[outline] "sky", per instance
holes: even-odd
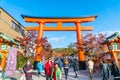
[[[97,16],[97,18],[92,22],[80,24],[83,26],[93,26],[94,28],[94,30],[92,31],[87,31],[81,32],[84,34],[89,32],[92,33],[105,33],[110,34],[109,35],[114,33],[115,32],[119,32],[120,34],[120,0],[0,0],[0,6],[5,10],[18,21],[24,26],[26,27],[27,26],[36,25],[38,24],[31,23],[33,24],[25,22],[21,16],[21,15],[25,15],[43,17],[80,17],[93,16]],[[53,32],[44,32],[44,37],[47,37],[48,40],[51,44],[53,48],[62,48],[66,47],[71,43],[73,43],[77,41],[76,38],[76,32],[72,31],[72,32],[63,31],[57,32],[59,31],[55,31]],[[71,24],[65,24],[68,25],[73,25]],[[50,25],[49,23],[48,26]]]

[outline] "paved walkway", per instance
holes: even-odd
[[[76,75],[74,73],[72,69],[70,69],[68,74],[68,80],[90,80],[88,71],[87,70],[80,70],[80,71],[78,71],[78,78],[73,77]],[[44,72],[42,72],[42,76],[39,77],[37,76],[37,71],[33,71],[33,80],[45,80],[45,75],[44,75]],[[11,80],[20,80],[20,78],[22,76],[19,71],[16,71],[15,75],[13,75],[14,79],[11,79]],[[94,75],[93,75],[94,77],[93,77],[93,80],[102,80],[102,76],[100,74],[96,72],[96,73],[94,73]],[[64,71],[62,71],[62,80],[65,80]],[[113,79],[110,79],[110,80],[113,80]],[[15,78],[17,78],[15,79]]]

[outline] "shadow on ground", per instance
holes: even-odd
[[[32,72],[32,76],[33,75],[38,77],[38,73],[36,72]],[[45,77],[45,75],[41,73],[41,76],[44,77]]]
[[[10,80],[18,80],[16,78],[12,77],[11,76]]]

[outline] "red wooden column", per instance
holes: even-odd
[[[118,59],[117,54],[119,53],[115,51],[111,51],[111,53],[115,62],[116,62],[116,64],[120,71],[120,69]]]
[[[4,53],[2,53],[2,56],[1,61],[2,59],[1,65],[3,71],[5,68],[6,58],[6,54]]]
[[[76,24],[76,33],[77,37],[78,49],[78,55],[79,61],[84,61],[85,59],[83,51],[80,47],[82,42],[82,38],[81,27],[79,22],[74,23]]]
[[[41,58],[40,54],[42,50],[42,45],[41,44],[37,44],[36,49],[35,61],[41,61],[42,58]],[[37,36],[38,41],[40,41],[43,35],[43,29],[44,23],[42,22],[40,22],[38,28],[38,38]]]
[[[78,52],[79,66],[80,70],[82,70],[86,69],[86,66],[84,53],[82,49],[81,50],[82,38],[82,27],[80,26],[80,22],[76,22],[75,25],[76,23],[76,32],[77,40],[78,48]]]

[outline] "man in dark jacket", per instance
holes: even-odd
[[[120,73],[118,68],[114,61],[112,61],[111,70],[111,75],[115,76],[114,77],[114,80],[120,80],[119,76],[120,78]]]
[[[103,64],[102,62],[101,67],[103,74],[103,79],[101,80],[109,80],[109,66],[106,60],[103,60]]]
[[[75,58],[77,57],[74,57],[73,62],[73,67],[75,74],[75,78],[79,77],[77,76],[77,72],[79,69],[79,63],[77,59]]]

